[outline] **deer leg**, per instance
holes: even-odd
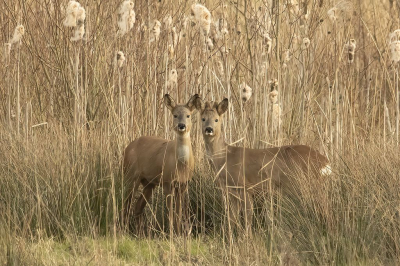
[[[157,185],[149,183],[144,186],[142,194],[140,196],[136,202],[135,208],[134,211],[135,223],[137,226],[137,231],[139,234],[145,231],[144,230],[143,218],[143,211],[146,205],[149,201],[151,198],[153,191],[156,186]]]

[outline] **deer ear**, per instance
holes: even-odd
[[[164,99],[164,103],[167,108],[171,111],[172,111],[172,110],[176,105],[175,101],[172,98],[169,94],[165,94]]]
[[[196,108],[198,111],[203,112],[205,108],[205,105],[203,101],[199,96],[197,99],[196,97],[195,104]]]
[[[228,99],[226,98],[224,99],[219,103],[217,107],[217,111],[220,116],[226,112],[228,108]]]
[[[199,96],[200,95],[196,94],[192,96],[187,103],[187,106],[190,111],[192,111],[196,108],[196,104],[197,100],[199,97]]]

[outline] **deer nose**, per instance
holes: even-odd
[[[178,126],[178,130],[180,131],[184,131],[186,129],[186,125],[182,123],[179,123]]]
[[[213,128],[209,127],[206,127],[205,130],[206,135],[212,135],[213,133]]]

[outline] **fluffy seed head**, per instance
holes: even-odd
[[[240,87],[241,92],[242,100],[244,103],[248,101],[252,95],[252,88],[249,86],[244,82],[240,85],[239,89]]]
[[[123,66],[126,59],[123,52],[122,51],[118,51],[116,55],[116,61],[118,68],[121,68]]]
[[[220,75],[223,76],[224,74],[224,70],[223,63],[221,61],[217,61],[217,69]]]
[[[167,87],[168,89],[172,89],[177,87],[178,77],[176,69],[172,69],[170,72],[170,74],[169,78],[167,82]]]
[[[85,33],[85,30],[83,22],[81,23],[75,27],[74,34],[74,35],[75,36],[71,37],[71,41],[77,41],[82,40]]]
[[[397,29],[399,30],[395,30],[392,34],[391,32],[389,36],[390,58],[393,63],[396,63],[400,61],[400,29]]]
[[[303,37],[302,44],[301,48],[304,50],[308,49],[310,45],[310,39],[306,37],[304,39]]]
[[[210,31],[211,19],[211,14],[209,10],[204,6],[200,4],[193,4],[191,7],[191,12],[192,18],[196,24],[198,24],[200,28],[202,33],[206,36],[208,35]]]
[[[161,25],[160,21],[156,20],[155,19],[152,23],[152,25],[150,27],[150,43],[154,41],[158,41],[160,35],[161,29],[160,31]]]
[[[271,52],[272,44],[272,40],[269,35],[270,34],[265,34],[264,37],[263,42],[265,46],[266,52],[267,53],[269,54]]]
[[[327,11],[327,14],[331,22],[335,22],[339,19],[345,20],[350,18],[350,16],[354,9],[353,6],[353,4],[349,1],[344,0],[339,2],[336,5]]]
[[[173,58],[175,54],[175,50],[173,45],[169,44],[168,47],[168,54],[169,58]]]
[[[171,15],[167,15],[163,20],[163,23],[165,24],[165,28],[169,33],[172,29],[173,22],[172,17]]]
[[[10,41],[11,44],[18,43],[21,41],[23,34],[24,36],[25,30],[23,25],[19,25],[15,28],[12,39]]]
[[[283,59],[285,63],[290,61],[291,59],[290,55],[290,51],[291,50],[287,49],[284,51],[283,58]]]
[[[77,24],[77,19],[79,15],[79,18],[86,17],[85,16],[84,8],[83,11],[82,11],[80,3],[79,3],[75,1],[69,1],[66,10],[66,16],[63,22],[64,26],[69,27],[75,27]],[[84,21],[85,18],[83,18]]]
[[[354,57],[356,46],[356,40],[354,39],[350,39],[348,43],[345,44],[345,50],[347,51],[348,57],[348,63],[352,63],[354,61]]]
[[[277,103],[278,99],[278,94],[279,94],[276,88],[274,88],[268,95],[270,102],[273,104]]]
[[[207,46],[210,51],[214,49],[214,45],[212,40],[209,38],[207,38],[206,41]]]
[[[123,1],[120,6],[118,12],[118,23],[117,21],[118,26],[118,30],[117,34],[118,36],[122,36],[125,34],[134,27],[134,23],[136,22],[136,17],[135,13],[133,9],[135,4],[131,1],[127,0],[128,1]]]

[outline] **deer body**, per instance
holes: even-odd
[[[274,187],[286,190],[290,190],[293,185],[288,175],[300,170],[306,173],[311,170],[312,174],[317,174],[317,165],[321,166],[319,170],[323,174],[321,170],[329,164],[327,158],[308,146],[304,145],[292,145],[263,149],[255,149],[231,146],[228,145],[221,139],[210,141],[210,138],[205,137],[205,144],[207,153],[210,157],[214,170],[219,173],[218,177],[220,183],[224,183],[229,187],[237,187],[246,188],[247,192],[253,193],[264,191],[269,183],[265,182],[270,180]]]
[[[141,218],[144,208],[151,197],[154,189],[159,185],[163,185],[164,193],[167,199],[167,206],[169,210],[170,219],[178,233],[180,233],[180,224],[182,221],[182,211],[185,211],[184,199],[184,195],[194,167],[194,161],[190,137],[191,121],[191,114],[194,109],[194,101],[198,96],[193,96],[186,105],[176,105],[170,96],[166,95],[164,99],[165,104],[174,116],[174,129],[176,133],[176,138],[172,141],[157,137],[149,136],[144,136],[137,139],[127,146],[124,157],[125,189],[127,196],[124,206],[124,217],[125,221],[129,221],[131,214],[136,220],[137,225],[141,225]],[[143,185],[143,191],[137,200],[132,211],[133,198],[135,193],[140,185]],[[174,205],[176,211],[174,216],[173,214]]]
[[[227,109],[229,100],[225,99],[220,103],[206,102],[205,104],[198,98],[196,102],[196,107],[200,110],[202,123],[202,129],[207,155],[215,171],[218,175],[216,178],[220,186],[226,193],[226,203],[231,206],[229,209],[231,218],[237,219],[239,212],[244,203],[247,218],[245,223],[250,223],[252,214],[252,194],[263,192],[268,191],[270,183],[275,188],[281,188],[285,191],[293,189],[293,175],[299,171],[305,174],[323,175],[330,174],[330,168],[326,157],[308,146],[302,145],[293,145],[263,149],[254,149],[231,146],[226,144],[221,133],[221,116]]]

